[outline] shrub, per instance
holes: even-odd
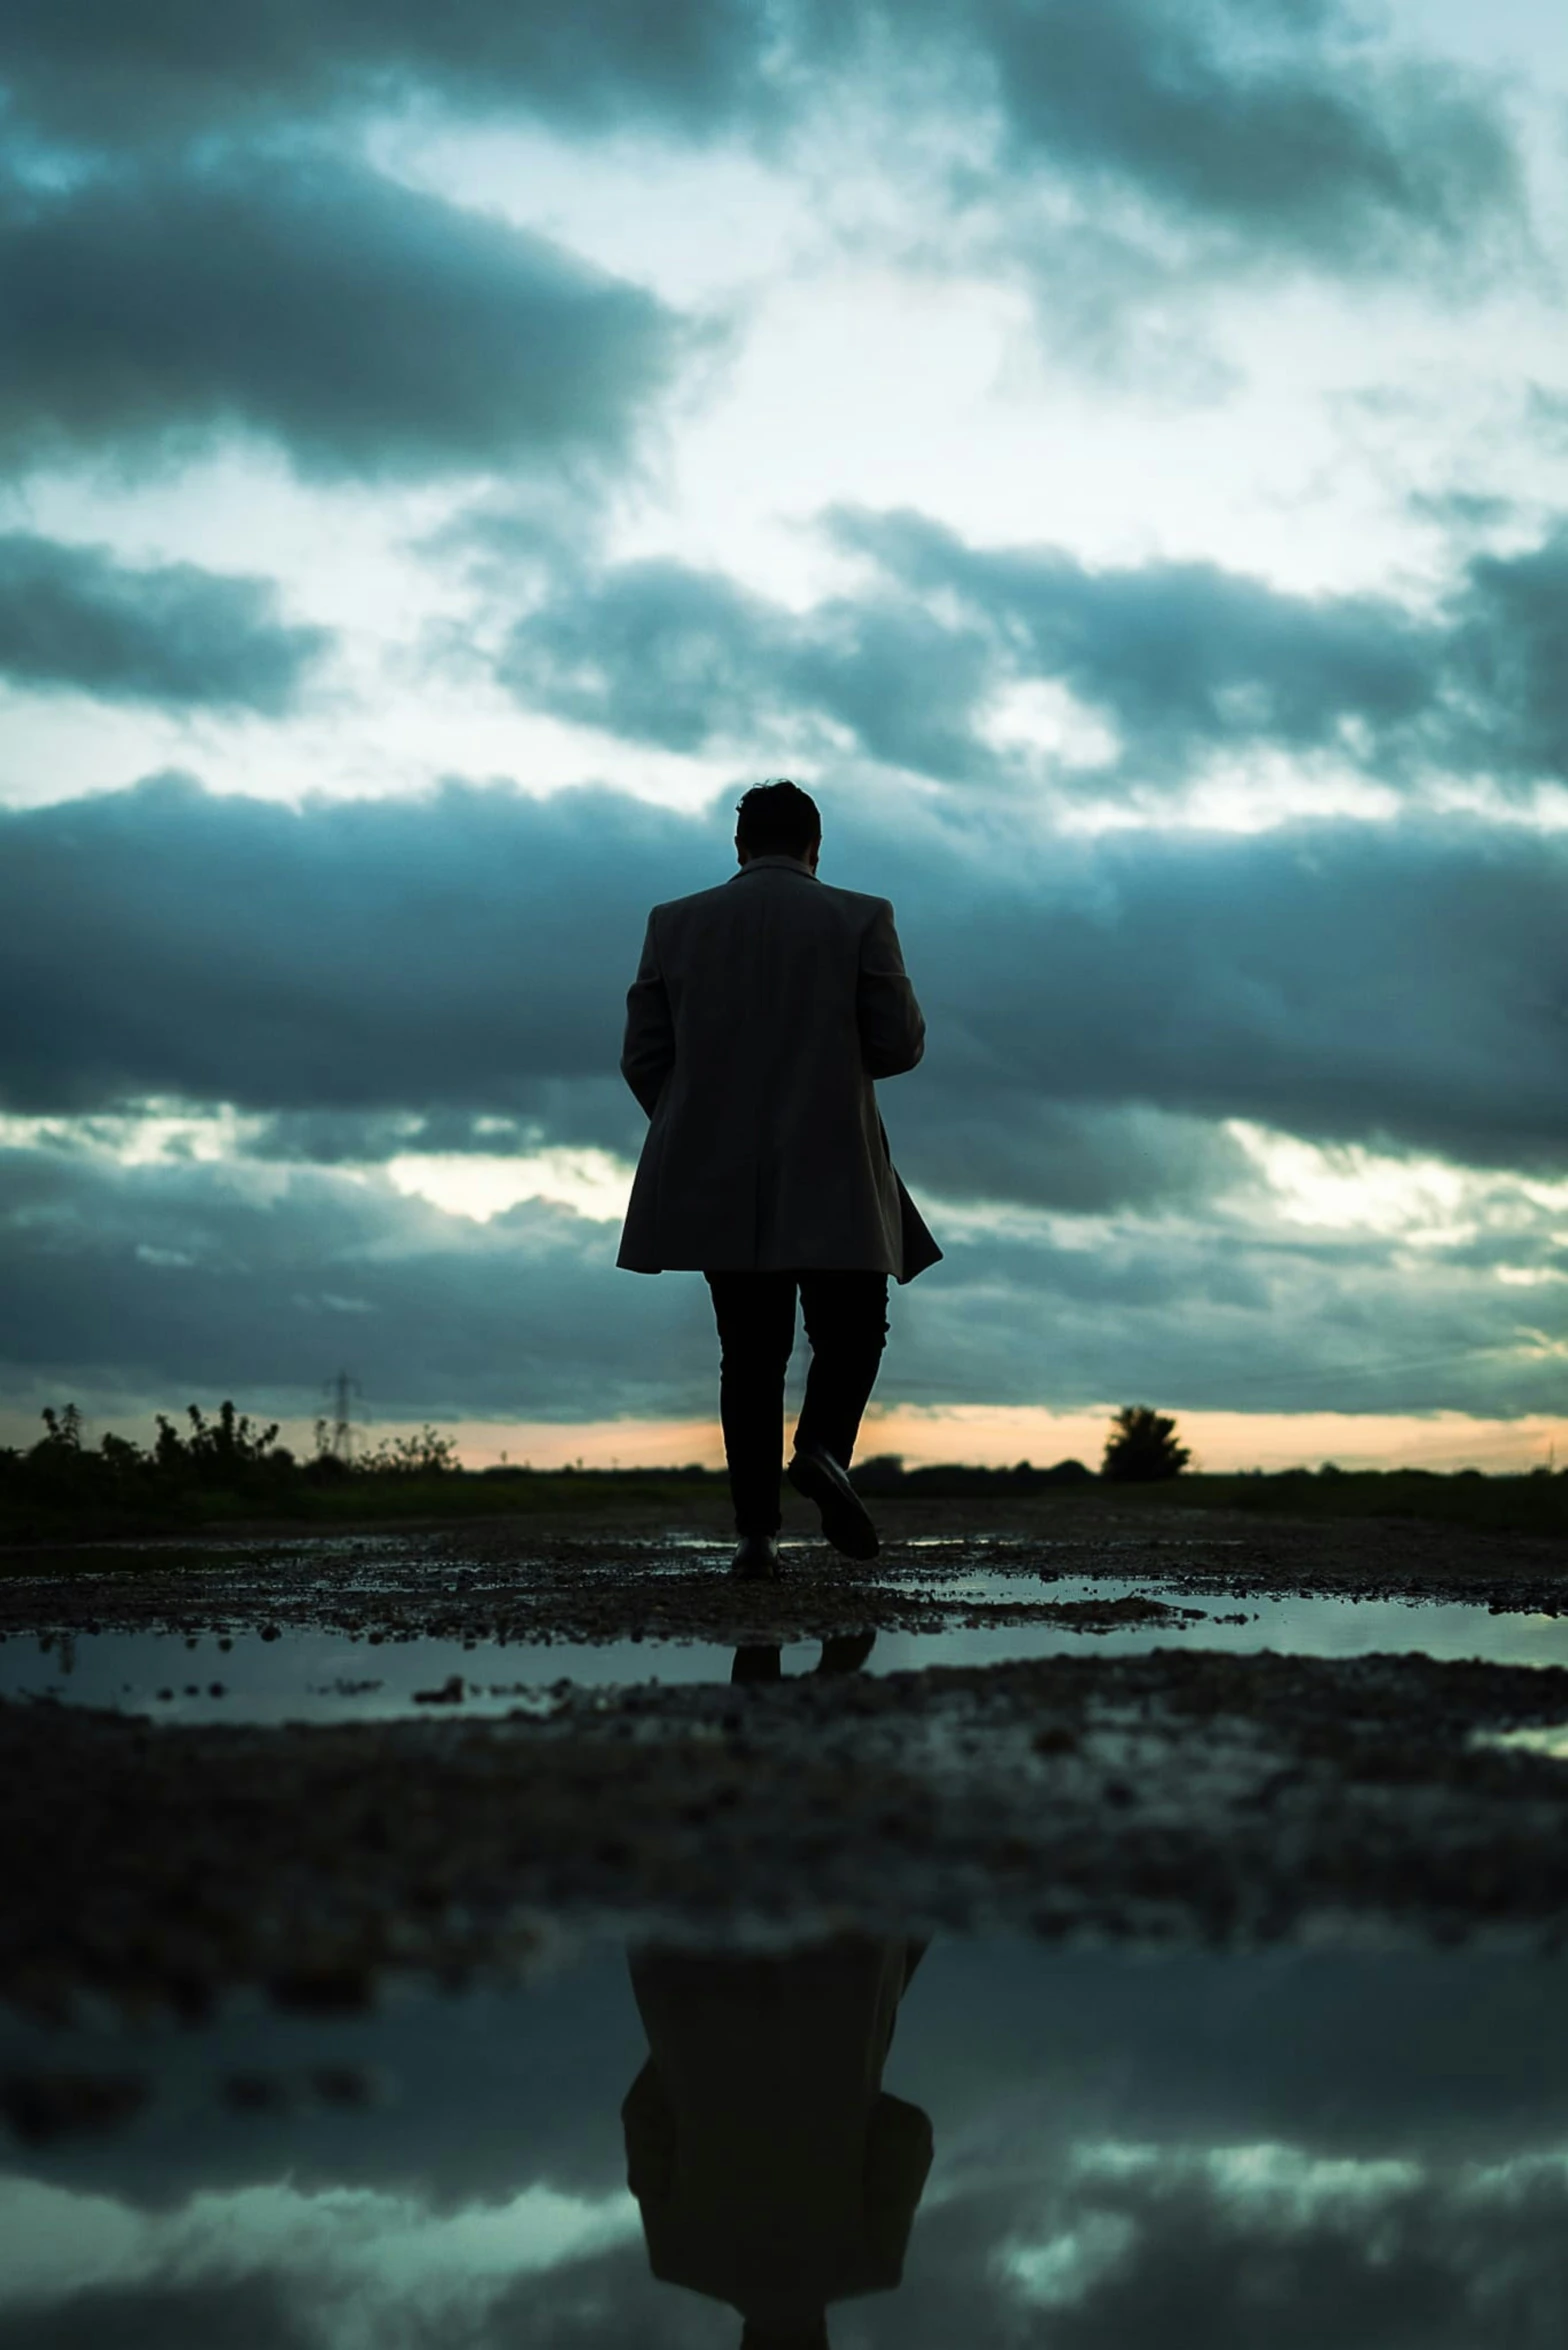
[[[433,1425],[427,1424],[416,1433],[383,1439],[378,1445],[360,1455],[354,1467],[359,1474],[388,1474],[398,1476],[437,1476],[456,1473],[461,1467],[455,1440],[438,1432]]]

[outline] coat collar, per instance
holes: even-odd
[[[805,860],[784,854],[768,854],[752,858],[731,877],[731,881],[737,881],[757,871],[773,869],[783,869],[797,873],[806,878],[814,880],[818,878]]]

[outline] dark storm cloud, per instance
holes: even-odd
[[[926,1065],[889,1092],[889,1119],[913,1174],[926,1160],[956,1181],[955,1133],[969,1142],[968,1196],[1014,1197],[1029,1165],[1050,1166],[1057,1112],[1151,1111],[1183,1119],[1251,1118],[1311,1137],[1384,1140],[1487,1164],[1568,1166],[1568,934],[1562,920],[1568,851],[1561,837],[1475,819],[1299,824],[1252,836],[1139,831],[1078,840],[1034,831],[1023,813],[966,808],[962,826],[910,797],[860,803],[824,788],[827,878],[892,896],[932,1033]],[[607,1140],[624,1000],[649,903],[721,881],[731,867],[729,807],[695,820],[601,789],[548,797],[454,785],[418,800],[310,804],[302,813],[164,778],[132,791],[0,816],[0,998],[28,1010],[4,1035],[0,1096],[14,1110],[87,1112],[154,1095],[233,1103],[255,1112],[486,1113],[533,1123],[543,1139],[570,1143],[577,1098]]]
[[[1334,743],[1348,721],[1359,721],[1384,739],[1432,706],[1440,640],[1396,605],[1370,596],[1300,597],[1210,563],[1168,563],[1094,570],[1056,548],[976,549],[944,527],[914,513],[871,514],[842,509],[828,518],[833,537],[847,550],[865,555],[907,591],[955,596],[967,613],[986,623],[1018,676],[1054,679],[1115,726],[1134,764],[1178,771],[1202,750],[1264,740],[1300,753]]]
[[[686,343],[686,329],[646,293],[593,271],[544,239],[421,194],[352,164],[293,155],[91,175],[61,186],[0,188],[0,327],[8,357],[0,388],[0,453],[22,462],[104,450],[182,454],[222,433],[254,433],[281,445],[301,471],[322,476],[423,476],[551,459],[624,455],[644,404],[667,383]]]
[[[1535,549],[1507,557],[1477,556],[1469,566],[1452,645],[1452,671],[1476,734],[1478,757],[1510,774],[1568,778],[1568,526],[1560,526]]]
[[[1044,681],[1061,686],[1115,734],[1116,758],[1076,779],[1092,792],[1178,783],[1216,756],[1253,748],[1331,758],[1384,782],[1412,782],[1428,771],[1488,776],[1512,786],[1568,777],[1568,527],[1558,524],[1537,547],[1503,557],[1472,554],[1440,607],[1418,614],[1383,596],[1294,594],[1209,562],[1093,568],[1052,545],[985,549],[918,513],[838,509],[824,517],[833,544],[871,567],[866,586],[795,614],[715,573],[660,559],[592,571],[560,552],[539,606],[510,627],[497,661],[499,678],[524,704],[678,752],[719,744],[852,744],[868,759],[945,781],[996,783],[1026,776],[1040,761],[987,740],[988,711],[1008,687]]]
[[[970,0],[961,12],[965,42],[990,69],[1013,155],[1095,182],[1118,184],[1207,229],[1231,233],[1255,249],[1351,270],[1408,258],[1413,243],[1460,249],[1479,226],[1518,203],[1518,167],[1507,125],[1489,93],[1445,69],[1379,59],[1354,38],[1353,18],[1330,0],[1219,0],[1199,8],[1180,0],[1125,0],[1088,9],[1070,0]],[[961,15],[944,0],[930,0],[921,13],[944,28]]]
[[[709,1417],[715,1400],[711,1314],[700,1278],[637,1279],[614,1268],[617,1227],[535,1201],[479,1225],[398,1194],[387,1181],[318,1169],[201,1161],[123,1166],[81,1149],[15,1147],[0,1154],[0,1394],[41,1400],[73,1394],[92,1411],[123,1415],[233,1394],[250,1409],[308,1415],[319,1409],[321,1379],[347,1359],[373,1418],[474,1417],[576,1421],[617,1417]],[[1148,1218],[1083,1239],[966,1224],[933,1208],[947,1258],[938,1273],[895,1296],[896,1345],[880,1388],[883,1403],[1073,1406],[1136,1388],[1188,1409],[1551,1413],[1560,1397],[1561,1361],[1529,1333],[1539,1294],[1509,1290],[1477,1266],[1428,1251],[1418,1285],[1385,1243],[1260,1238],[1239,1223]],[[1508,1255],[1539,1255],[1511,1234]]]
[[[676,751],[694,751],[713,741],[757,740],[759,729],[797,727],[802,716],[845,730],[875,759],[948,778],[996,766],[974,734],[978,706],[995,671],[994,653],[979,631],[944,627],[906,598],[829,601],[800,618],[715,574],[663,559],[623,565],[594,578],[559,579],[539,611],[512,631],[497,667],[500,678],[520,699],[535,707]]]
[[[947,1081],[893,1097],[902,1157],[918,1168],[922,1182],[947,1199],[983,1197],[1087,1214],[1174,1209],[1197,1204],[1247,1180],[1250,1165],[1237,1142],[1214,1124],[1165,1110],[1057,1102],[1032,1089],[961,1079],[950,1063]],[[940,1072],[947,1057],[938,1043],[930,1065]]]
[[[10,1073],[16,1100],[88,1108],[128,1093],[167,1091],[259,1109],[432,1110],[443,1106],[531,1114],[540,1084],[602,1075],[616,1064],[622,1000],[650,895],[671,895],[717,854],[715,831],[606,791],[535,800],[509,790],[451,787],[428,798],[314,805],[306,814],[164,778],[129,792],[71,804],[87,833],[74,829],[65,809],[0,815],[0,989],[15,984],[34,1007]],[[54,1017],[32,993],[58,975],[77,1010]],[[59,1058],[70,1028],[82,1039],[73,1077]]]
[[[427,7],[418,0],[256,0],[242,9],[214,9],[204,0],[141,0],[131,9],[113,0],[10,0],[0,74],[42,125],[66,135],[114,146],[350,106],[383,106],[425,91],[480,110],[519,109],[593,126],[641,115],[700,132],[763,100],[761,76],[772,32],[768,12],[739,0],[580,0],[568,9],[504,0],[471,0],[460,8]]]
[[[303,680],[333,641],[326,629],[282,624],[276,616],[276,593],[270,581],[251,577],[210,573],[187,563],[140,567],[123,564],[103,549],[16,533],[0,536],[0,676],[26,687],[71,690],[109,700],[250,710],[280,716],[295,705]]]
[[[491,1414],[573,1421],[630,1412],[661,1416],[711,1404],[706,1305],[690,1284],[634,1280],[614,1269],[615,1230],[546,1206],[525,1205],[483,1227],[451,1218],[386,1186],[312,1169],[248,1180],[244,1171],[198,1163],[120,1168],[77,1154],[16,1150],[0,1154],[0,1273],[8,1303],[0,1354],[15,1381],[74,1381],[81,1387],[167,1401],[232,1392],[268,1408],[315,1412],[324,1370],[349,1355],[373,1417]]]
[[[1272,1237],[1211,1206],[1191,1222],[1165,1214],[1095,1228],[1092,1239],[960,1227],[937,1212],[935,1222],[947,1256],[937,1280],[918,1282],[897,1301],[898,1339],[884,1398],[925,1405],[963,1401],[1025,1405],[1106,1397],[1128,1389],[1176,1398],[1184,1411],[1557,1414],[1563,1358],[1539,1329],[1543,1315],[1556,1327],[1558,1290],[1518,1290],[1496,1280],[1496,1265],[1511,1262],[1568,1276],[1568,1252],[1516,1231],[1494,1239],[1485,1264],[1473,1252],[1423,1249],[1418,1273],[1406,1252],[1379,1236],[1346,1240],[1288,1228]]]
[[[928,1111],[919,1092],[899,1098],[897,1118],[905,1158],[918,1162],[922,1183],[950,1198],[988,1197],[1082,1214],[1196,1206],[1250,1179],[1251,1163],[1235,1140],[1211,1123],[1157,1110],[1060,1104],[1025,1093],[972,1089],[960,1102],[946,1089]],[[528,1082],[518,1088],[528,1106],[506,1116],[446,1107],[427,1112],[288,1111],[264,1117],[245,1131],[247,1157],[315,1167],[375,1165],[406,1154],[510,1158],[568,1143],[634,1159],[644,1133],[643,1118],[617,1073],[606,1077]],[[109,1140],[113,1126],[88,1119],[82,1132]]]
[[[23,110],[47,131],[111,147],[434,96],[460,111],[518,112],[580,128],[654,124],[689,136],[777,127],[846,92],[992,124],[999,142],[990,185],[1035,174],[1080,183],[1087,197],[1125,196],[1238,247],[1344,270],[1408,261],[1419,247],[1455,253],[1519,203],[1519,176],[1510,131],[1491,88],[1454,70],[1377,55],[1348,9],[1326,0],[1101,0],[1091,9],[1068,0],[909,0],[899,7],[800,0],[671,0],[654,12],[632,0],[593,0],[563,11],[483,0],[459,10],[423,9],[402,0],[262,0],[242,10],[214,10],[197,0],[154,0],[130,10],[110,0],[21,0],[9,10],[1,71]]]
[[[382,1162],[401,1154],[447,1154],[509,1157],[536,1151],[569,1137],[575,1146],[635,1155],[643,1120],[616,1068],[597,1078],[523,1078],[515,1089],[516,1107],[503,1115],[446,1104],[424,1111],[290,1110],[266,1116],[247,1130],[246,1149],[250,1156],[298,1164],[353,1165]]]

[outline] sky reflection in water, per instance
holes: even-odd
[[[12,1637],[0,1645],[0,1697],[39,1696],[180,1720],[362,1720],[420,1714],[460,1680],[465,1711],[502,1715],[516,1706],[545,1707],[550,1686],[569,1676],[574,1688],[612,1688],[640,1683],[693,1684],[727,1680],[735,1651],[701,1642],[507,1643],[419,1638],[372,1642],[340,1633],[286,1626],[269,1639],[254,1631],[192,1636],[146,1631]],[[1568,1666],[1568,1617],[1492,1612],[1482,1606],[1313,1596],[1247,1597],[1191,1593],[1150,1580],[1101,1577],[1030,1583],[1018,1577],[974,1574],[942,1586],[939,1594],[980,1604],[1111,1602],[1131,1593],[1160,1598],[1175,1612],[1157,1622],[1091,1631],[1051,1622],[959,1627],[940,1633],[882,1631],[862,1662],[873,1673],[1078,1653],[1126,1655],[1173,1647],[1334,1657],[1416,1651],[1447,1660],[1478,1658],[1495,1663]],[[779,1663],[785,1676],[816,1668],[820,1644],[784,1643]]]
[[[1547,2350],[1568,2325],[1568,2062],[1561,1963],[1470,1954],[1138,1957],[1056,1952],[1016,1941],[822,1946],[769,1964],[635,1955],[602,1945],[530,1991],[450,2001],[409,1999],[348,2025],[261,2014],[130,2042],[10,2035],[4,2063],[147,2070],[155,2094],[119,2133],[13,2150],[0,2186],[0,2332],[9,2350],[108,2342],[254,2350],[488,2350],[531,2342],[703,2349],[740,2340],[741,2317],[717,2292],[744,2241],[740,2299],[764,2272],[779,2340],[801,2340],[812,2278],[889,2285],[907,2229],[901,2285],[832,2302],[827,2321],[835,2350],[943,2350],[962,2342],[1171,2350],[1216,2343],[1344,2344],[1346,2350]],[[666,2112],[623,2123],[622,2106],[650,2060]],[[909,1960],[916,1959],[888,2054],[878,2115],[877,2056]],[[638,2136],[649,2232],[625,2181]],[[243,2068],[253,2111],[226,2106],[223,2084]],[[705,2294],[652,2276],[649,2244],[668,2273],[707,2282]]]

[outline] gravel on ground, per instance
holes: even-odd
[[[240,1984],[304,2006],[358,2005],[388,1973],[411,1969],[447,1980],[518,1966],[561,1925],[714,1939],[791,1931],[1023,1928],[1042,1933],[1250,1943],[1328,1932],[1445,1940],[1481,1933],[1553,1946],[1568,1929],[1568,1768],[1539,1754],[1485,1744],[1485,1733],[1568,1720],[1568,1672],[1379,1657],[1339,1662],[1165,1652],[771,1684],[566,1693],[550,1716],[289,1728],[168,1726],[62,1706],[0,1704],[0,1996],[40,2014],[70,2014],[84,1995],[199,2014]]]

